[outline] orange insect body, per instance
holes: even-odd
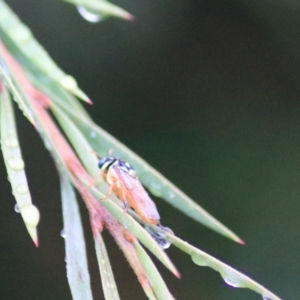
[[[124,202],[125,208],[127,205],[135,210],[138,215],[146,222],[153,225],[159,224],[160,217],[155,204],[149,196],[143,187],[138,178],[135,171],[131,165],[124,161],[120,159],[113,157],[107,157],[101,159],[98,165],[102,172],[102,177],[107,183],[110,187],[110,191],[117,195],[120,200]]]

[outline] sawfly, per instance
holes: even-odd
[[[109,195],[113,192],[124,204],[125,210],[129,207],[133,208],[135,211],[145,223],[156,225],[160,223],[160,216],[158,212],[155,204],[149,196],[139,180],[137,176],[136,172],[132,166],[128,163],[118,158],[111,156],[105,157],[99,160],[98,167],[100,168],[102,177],[109,186],[110,187],[108,195]]]

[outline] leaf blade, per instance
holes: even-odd
[[[280,298],[270,291],[247,276],[203,251],[195,247],[175,236],[171,234],[167,233],[167,237],[170,242],[175,246],[184,252],[190,255],[194,263],[200,266],[206,266],[211,268],[220,273],[220,274],[226,283],[234,287],[247,288],[256,292],[262,295],[264,299],[275,300],[282,300]]]
[[[64,233],[66,257],[67,276],[73,299],[78,300],[84,299],[91,300],[93,299],[90,282],[90,277],[87,262],[87,256],[85,247],[85,243],[79,209],[78,206],[74,190],[67,177],[61,169],[60,171],[61,196],[64,227]]]
[[[6,168],[13,192],[14,196],[28,232],[36,246],[38,246],[38,241],[37,226],[39,222],[39,211],[32,203],[29,187],[28,186],[26,174],[24,170],[25,165],[23,160],[19,143],[13,110],[12,104],[8,93],[5,87],[3,86],[0,93],[1,103],[1,148],[2,150]]]
[[[165,300],[170,299],[170,300],[174,299],[161,276],[153,262],[150,258],[149,256],[143,248],[137,241],[134,245],[139,257],[142,264],[147,274],[147,276],[150,282],[151,282],[151,286],[154,291],[157,298],[157,300]]]
[[[86,94],[79,88],[76,81],[72,76],[68,75],[59,68],[51,58],[44,48],[39,44],[28,27],[24,25],[14,12],[9,8],[4,1],[0,0],[0,26],[3,31],[10,37],[11,41],[19,50],[23,55],[39,68],[43,70],[48,77],[55,81],[62,87],[75,95],[81,99],[89,103],[90,101]]]
[[[94,233],[95,248],[101,277],[102,286],[105,298],[105,299],[110,300],[120,300],[120,296],[119,296],[116,283],[114,277],[110,262],[106,248],[105,244],[100,233],[98,231]]]
[[[91,187],[89,183],[82,180],[92,192],[99,201],[122,225],[136,236],[172,273],[179,278],[179,273],[166,254],[146,231],[130,216],[124,213],[123,209],[119,207],[116,203],[109,199],[102,201],[106,196],[95,188]],[[87,170],[94,176],[97,174],[97,161],[94,156],[90,152],[91,149],[85,138],[64,112],[57,107],[53,107],[53,112],[62,128],[72,144]]]
[[[73,121],[81,131],[93,149],[97,151],[102,156],[106,156],[109,150],[113,149],[115,154],[132,164],[136,170],[142,183],[156,196],[162,198],[170,204],[194,220],[227,237],[241,244],[245,243],[232,231],[207,212],[179,189],[172,183],[132,151],[100,127],[95,124],[84,116],[76,116],[73,114],[71,109],[65,112],[71,117]]]

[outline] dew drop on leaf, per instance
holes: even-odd
[[[151,185],[152,188],[158,190],[162,189],[161,188],[161,185],[160,184],[156,182],[152,182]]]
[[[165,250],[169,248],[171,244],[170,242],[166,240],[166,235],[163,231],[161,232],[154,229],[153,227],[145,225],[145,229],[152,237],[163,250]],[[167,232],[173,232],[171,229],[166,227],[160,226],[161,229]]]
[[[263,296],[263,300],[273,300],[273,298]]]
[[[168,198],[173,199],[175,196],[176,195],[172,192],[168,192]]]
[[[4,71],[4,72],[9,73],[9,69],[6,63],[3,59],[0,59],[0,64]]]
[[[66,234],[64,229],[62,229],[60,233],[60,234],[62,238],[66,238]]]
[[[67,75],[65,76],[61,79],[60,78],[60,83],[62,86],[68,90],[72,90],[77,88],[77,83],[75,79],[73,79],[75,78],[69,75]]]
[[[94,131],[91,131],[90,136],[91,138],[95,138],[97,135],[98,134]]]
[[[191,258],[194,263],[200,266],[208,266],[208,263],[206,259],[201,256],[200,256],[196,254],[192,255],[191,254]]]
[[[80,272],[79,271],[79,276],[82,282],[85,282],[86,281],[86,277],[84,273]]]
[[[8,166],[13,169],[19,171],[24,169],[24,161],[20,158],[14,157],[16,158],[8,158],[7,161]]]
[[[15,212],[20,213],[20,210],[18,204],[15,204],[14,208]]]
[[[228,278],[224,278],[225,283],[232,287],[236,288],[239,287],[239,284],[233,280]]]
[[[94,23],[100,22],[103,18],[103,16],[98,13],[98,14],[93,13],[89,11],[84,7],[82,6],[78,6],[77,9],[79,13],[85,20],[89,22]]]
[[[24,207],[22,207],[22,211],[21,211],[25,224],[30,227],[36,227],[38,224],[40,219],[40,215],[39,211],[36,206],[35,206],[31,204]]]
[[[27,185],[23,184],[19,184],[16,188],[16,192],[20,194],[27,194],[29,191]]]
[[[47,140],[49,139],[44,139],[44,144],[47,150],[48,149],[50,152],[52,150],[51,143]]]
[[[11,137],[4,139],[4,140],[3,144],[7,147],[12,148],[16,148],[18,145],[18,143],[16,139],[12,137]]]

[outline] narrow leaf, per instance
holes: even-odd
[[[110,199],[101,200],[106,196],[93,187],[89,187],[94,195],[101,203],[121,224],[138,238],[156,257],[177,277],[181,277],[179,273],[170,260],[166,254],[159,246],[144,228],[138,223],[128,214],[123,212],[125,211]],[[89,186],[83,179],[82,182]]]
[[[3,78],[8,86],[15,99],[18,103],[24,114],[33,125],[34,123],[33,119],[26,105],[24,100],[18,91],[17,87],[15,85],[12,78],[5,69],[1,63],[0,64],[0,74]]]
[[[139,256],[141,262],[147,274],[147,276],[158,300],[163,300],[174,299],[157,269],[153,262],[149,256],[143,248],[137,241],[134,245]]]
[[[100,200],[107,197],[88,183],[83,181],[91,190],[96,197],[107,210],[127,229],[135,235],[160,261],[172,272],[178,277],[180,275],[166,254],[153,239],[132,217],[127,214],[124,214],[124,210],[122,209],[110,199],[103,201]],[[97,162],[94,156],[90,152],[90,147],[85,138],[68,117],[56,106],[53,111],[57,119],[79,156],[87,170],[93,175],[97,174]]]
[[[31,197],[24,168],[24,161],[23,161],[18,138],[15,121],[12,104],[8,93],[4,85],[1,88],[0,98],[1,110],[1,146],[8,175],[17,204],[17,209],[21,214],[29,233],[36,246],[38,246],[37,226],[39,221],[39,211],[32,203]]]
[[[0,0],[0,26],[3,31],[9,36],[11,40],[19,49],[23,54],[26,57],[34,63],[38,67],[42,69],[49,77],[55,81],[64,88],[83,100],[87,102],[90,102],[86,94],[81,90],[79,88],[75,79],[69,75],[65,74],[55,63],[50,57],[43,47],[39,44],[32,34],[28,27],[23,24],[20,20],[6,4],[3,0]]]
[[[93,149],[103,156],[107,155],[110,149],[114,149],[114,153],[129,161],[135,168],[138,172],[140,179],[147,188],[155,195],[164,199],[172,205],[190,217],[199,222],[223,235],[228,237],[240,243],[244,243],[239,237],[213,217],[165,178],[153,168],[129,149],[91,121],[84,110],[77,101],[62,91],[51,78],[47,79],[47,77],[39,68],[34,66],[28,59],[26,60],[20,50],[12,45],[13,42],[4,34],[4,37],[10,45],[10,49],[17,57],[21,57],[33,82],[42,90],[52,97],[56,104],[61,106],[72,118],[89,142]],[[76,115],[74,112],[74,107],[76,107]]]
[[[85,137],[93,149],[103,156],[107,156],[110,149],[114,149],[114,154],[119,156],[133,165],[136,170],[141,181],[155,196],[160,197],[193,219],[199,222],[221,234],[237,242],[242,244],[244,243],[239,237],[213,217],[175,186],[167,179],[142,159],[120,142],[94,123],[86,118],[86,116],[75,115],[71,108],[65,110],[66,105],[65,103],[64,109],[69,115]]]
[[[28,78],[38,89],[48,95],[51,100],[58,103],[62,105],[65,103],[72,106],[73,109],[82,116],[88,116],[87,112],[83,108],[74,96],[67,91],[53,79],[48,76],[45,72],[34,63],[21,51],[10,37],[2,30],[0,25],[0,38],[5,44],[9,49],[11,54],[21,62],[23,71],[27,74]]]
[[[66,262],[68,282],[72,293],[73,300],[80,300],[84,299],[91,300],[93,299],[90,283],[90,277],[87,262],[87,256],[85,247],[85,243],[80,214],[74,190],[71,184],[69,183],[67,175],[65,175],[63,171],[60,171],[61,194],[64,228],[62,232],[62,236],[65,240]]]
[[[247,288],[261,294],[264,300],[281,300],[280,298],[250,278],[224,263],[195,247],[175,236],[167,233],[168,240],[176,247],[190,255],[194,263],[200,266],[206,266],[211,268],[220,273],[225,282],[229,285],[233,287],[240,288]]]
[[[100,233],[97,231],[98,232],[94,232],[94,236],[96,253],[100,272],[101,278],[102,286],[104,293],[105,299],[110,300],[118,300],[120,299],[114,277],[110,262],[104,242]]]

